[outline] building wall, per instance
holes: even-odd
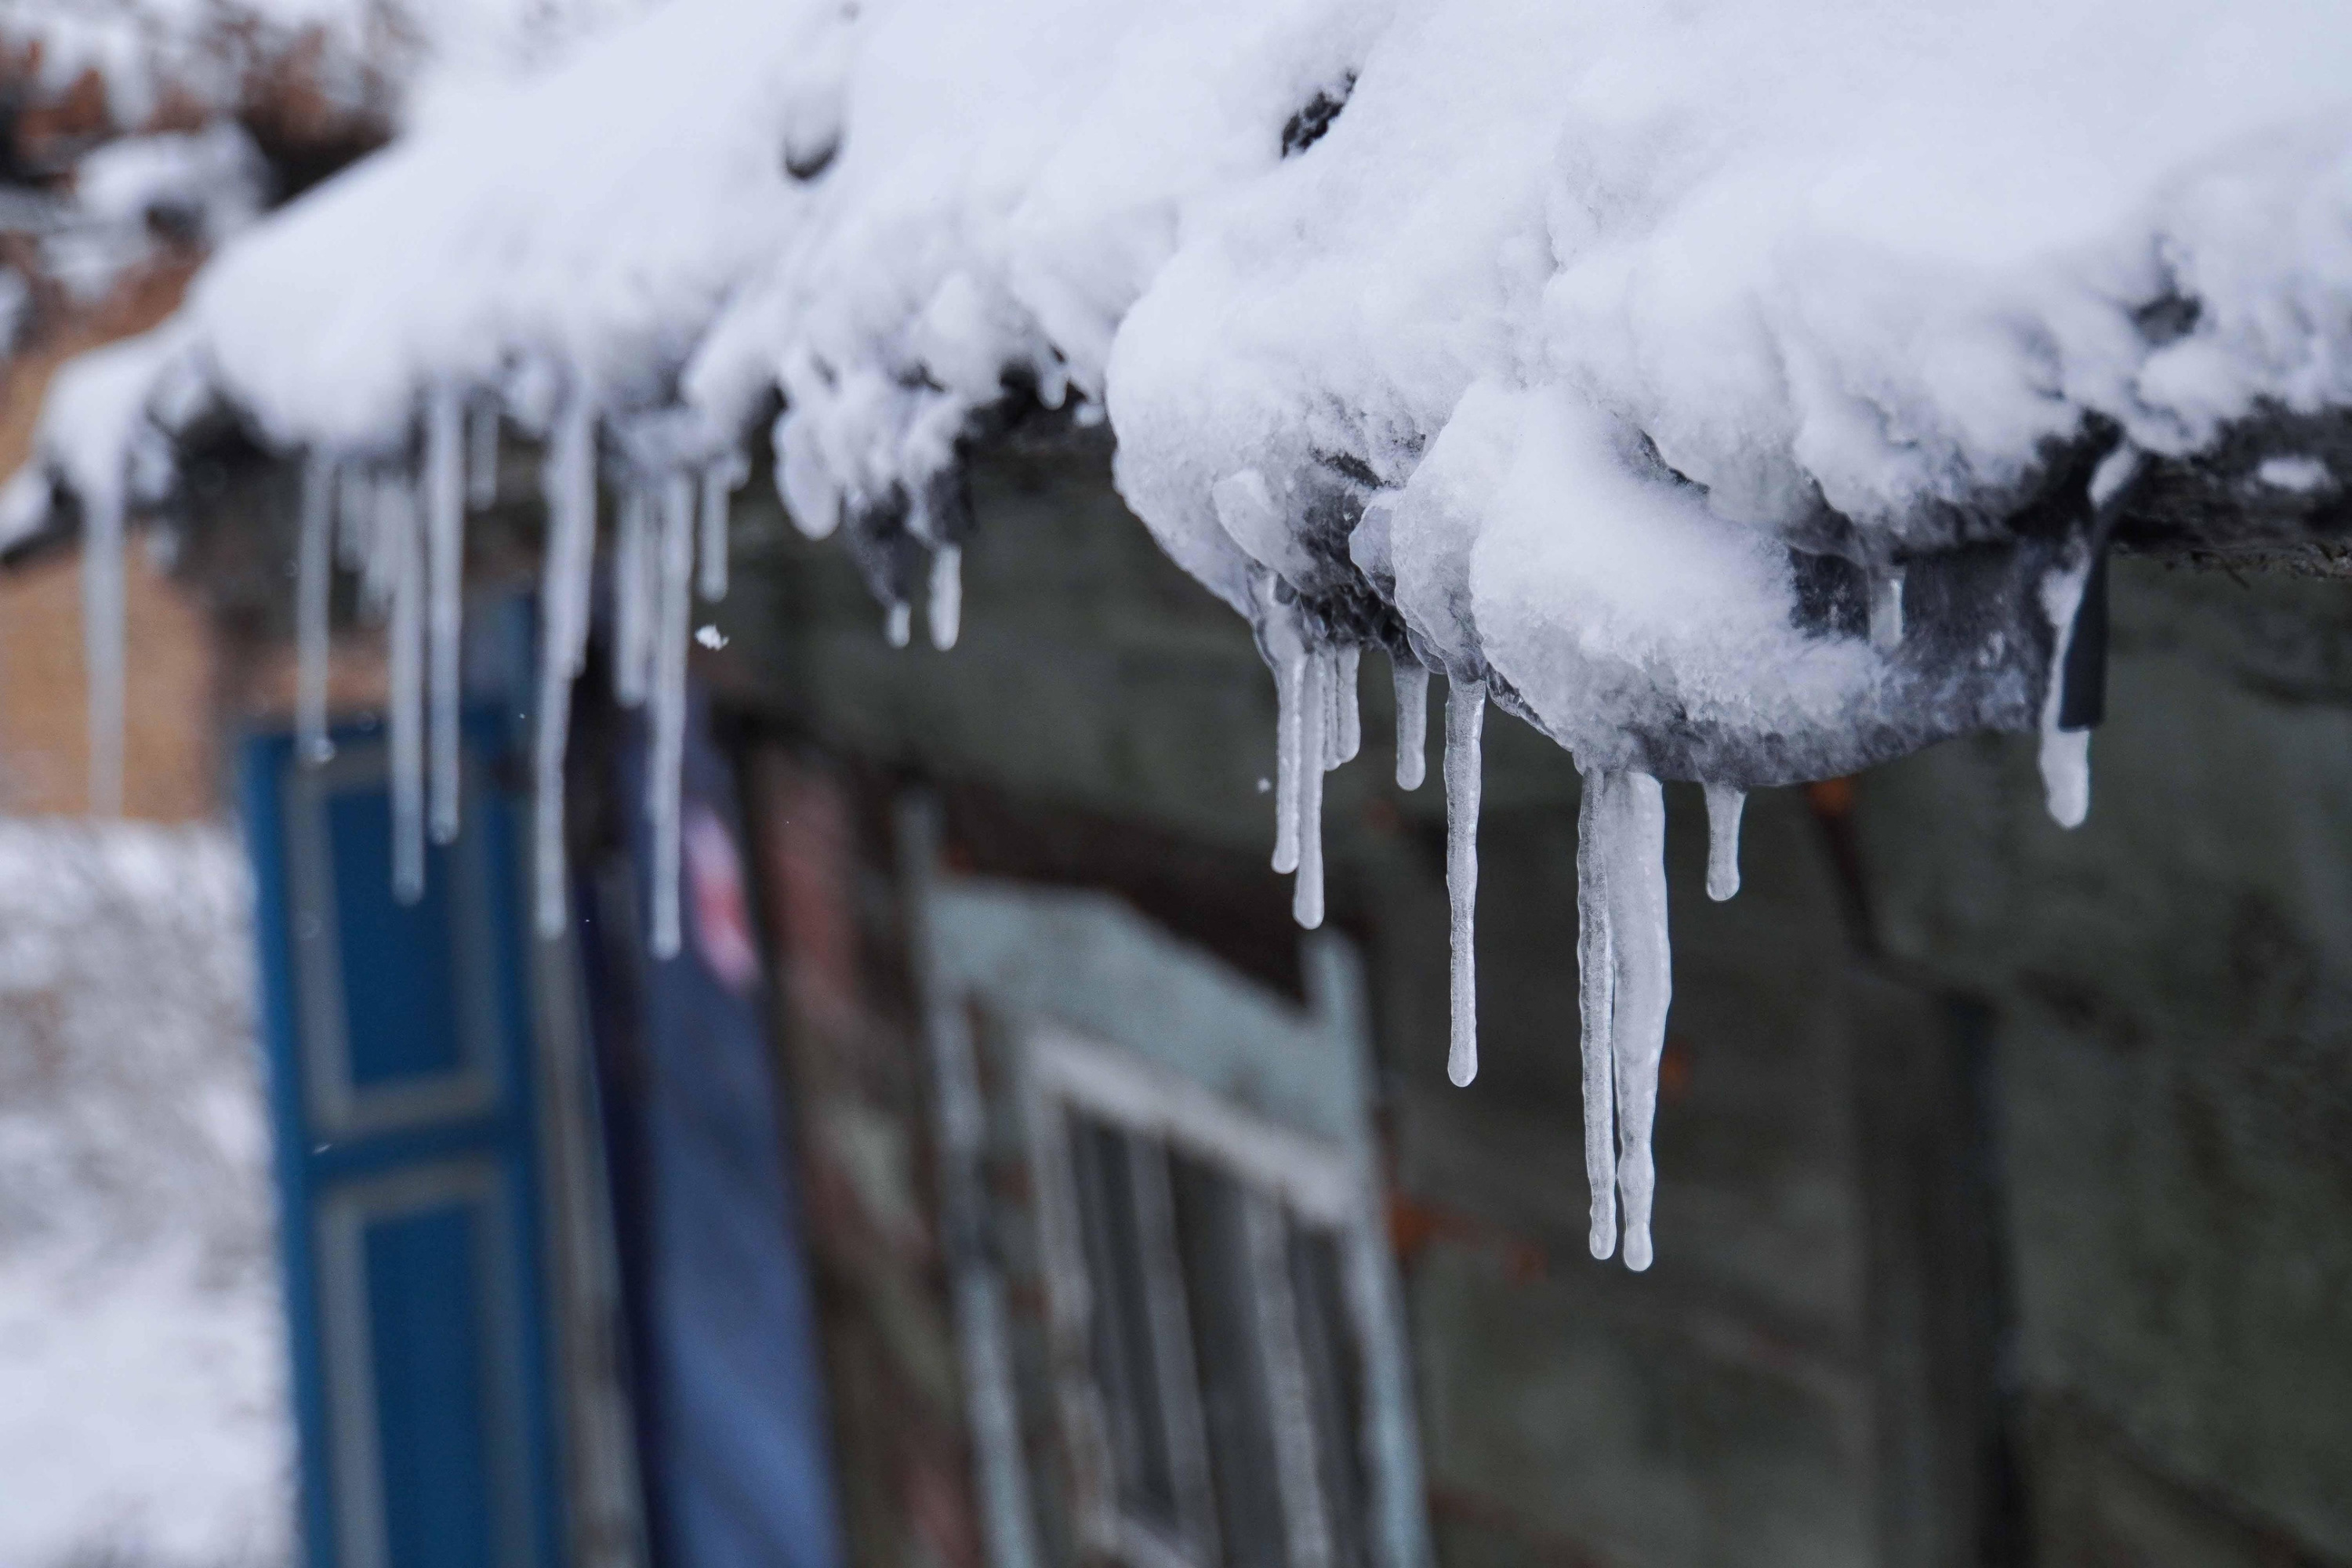
[[[1484,1070],[1468,1090],[1446,1086],[1442,803],[1388,783],[1391,712],[1381,658],[1366,661],[1366,756],[1328,781],[1332,917],[1370,960],[1386,1128],[1438,1550],[1445,1564],[2352,1563],[2352,1354],[2344,986],[2352,856],[2331,782],[2351,772],[2352,623],[2324,585],[2175,574],[2128,563],[2117,573],[2114,721],[2099,739],[2093,824],[2071,837],[2045,826],[2026,741],[1961,742],[1866,777],[1751,801],[1741,897],[1718,907],[1701,895],[1704,825],[1695,789],[1669,789],[1676,986],[1660,1120],[1659,1266],[1639,1278],[1585,1257],[1573,962],[1575,774],[1568,758],[1506,716],[1489,720],[1479,940]],[[1054,877],[1121,879],[1139,906],[1274,984],[1296,973],[1284,882],[1271,874],[1272,687],[1240,623],[1161,559],[1108,489],[1100,453],[993,458],[978,471],[961,645],[892,651],[842,552],[799,542],[755,481],[739,516],[739,585],[717,617],[733,645],[706,668],[761,730],[839,773],[864,812],[908,780],[986,796],[1083,840]],[[920,1205],[923,1132],[911,1110],[866,1140]],[[854,906],[887,942],[887,871],[870,865]],[[1189,860],[1240,868],[1181,888],[1149,867]]]
[[[125,816],[165,822],[215,817],[220,799],[214,747],[220,663],[211,625],[188,590],[172,581],[135,532],[126,561]],[[0,816],[74,815],[89,810],[89,733],[78,551],[68,551],[0,575]],[[0,479],[15,473],[29,457],[42,395],[56,370],[73,354],[152,326],[177,305],[190,268],[177,262],[132,274],[110,297],[56,325],[13,359],[0,353]]]

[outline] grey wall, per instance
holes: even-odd
[[[1712,1564],[2352,1563],[2352,622],[2327,584],[2176,574],[2127,563],[2116,574],[2114,721],[2098,740],[2093,821],[2071,837],[2046,825],[2024,742],[1953,743],[1838,790],[1779,793],[1750,803],[1745,892],[1726,907],[1704,900],[1696,792],[1670,790],[1676,996],[1660,1129],[1659,1266],[1641,1278],[1586,1258],[1574,1021],[1574,772],[1565,755],[1505,716],[1489,720],[1479,950],[1485,1070],[1466,1091],[1445,1085],[1442,803],[1388,784],[1391,711],[1381,659],[1366,660],[1366,755],[1329,781],[1332,913],[1369,958],[1434,1522],[1447,1568],[1508,1563]],[[977,473],[961,647],[893,651],[839,547],[798,541],[757,480],[741,506],[737,588],[716,618],[733,644],[709,669],[741,710],[875,781],[914,774],[989,793],[1034,816],[1198,862],[1192,884],[1259,916],[1287,903],[1270,870],[1273,689],[1241,623],[1166,563],[1108,489],[1100,452],[993,458]]]

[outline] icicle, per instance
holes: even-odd
[[[1871,645],[1881,653],[1892,653],[1900,647],[1904,637],[1904,605],[1905,574],[1901,567],[1887,567],[1872,573],[1868,612],[1868,627]]]
[[[366,470],[355,463],[338,464],[336,474],[338,527],[336,536],[336,559],[344,571],[363,572],[371,557],[373,517],[372,492]]]
[[[680,949],[680,814],[687,702],[687,668],[696,507],[692,479],[680,473],[670,479],[662,500],[657,565],[658,616],[652,703],[653,740],[648,765],[646,806],[652,829],[652,901],[650,949],[656,960],[674,957]]]
[[[566,922],[566,860],[564,838],[564,779],[572,687],[585,660],[595,522],[594,424],[593,413],[583,401],[569,408],[556,428],[541,478],[549,526],[541,589],[541,647],[537,727],[534,750],[536,915],[541,934],[551,938],[562,934]]]
[[[436,386],[427,401],[425,449],[429,612],[427,633],[430,692],[430,834],[435,844],[453,843],[460,826],[462,625],[465,499],[463,403],[454,386]]]
[[[1392,680],[1396,702],[1397,749],[1395,780],[1398,788],[1416,791],[1425,779],[1426,729],[1429,670],[1402,655],[1392,655]]]
[[[1709,827],[1709,854],[1706,889],[1710,900],[1724,901],[1735,897],[1740,889],[1739,837],[1746,792],[1732,786],[1710,783],[1704,786]]]
[[[303,472],[298,547],[296,626],[297,636],[296,755],[305,765],[316,765],[331,757],[334,749],[327,732],[330,619],[336,475],[331,461],[315,451],[307,458]]]
[[[732,453],[707,464],[700,475],[698,546],[698,595],[706,602],[718,602],[726,596],[729,584],[729,517],[731,491],[744,478],[742,459]]]
[[[501,413],[498,404],[488,397],[477,400],[470,408],[467,433],[467,504],[474,510],[485,510],[496,502],[498,492]]]
[[[390,760],[393,830],[393,892],[397,902],[413,903],[422,895],[425,879],[424,784],[424,574],[414,495],[402,479],[389,476],[379,481],[373,526],[391,557],[391,623],[389,630]]]
[[[1602,801],[1595,836],[1602,855],[1612,969],[1611,1044],[1617,1100],[1618,1186],[1622,1216],[1624,1262],[1636,1272],[1649,1268],[1653,1258],[1651,1222],[1654,1179],[1652,1148],[1659,1067],[1671,994],[1671,963],[1664,866],[1664,822],[1663,794],[1655,778],[1629,771],[1612,776]]]
[[[1451,914],[1451,1029],[1447,1071],[1452,1083],[1465,1087],[1476,1074],[1476,1004],[1475,973],[1475,913],[1477,875],[1476,836],[1482,782],[1482,735],[1486,690],[1483,682],[1456,680],[1451,682],[1446,709],[1446,742],[1444,767],[1447,810],[1446,876]]]
[[[1601,846],[1601,823],[1612,775],[1595,769],[1584,774],[1578,825],[1578,957],[1586,1170],[1591,1195],[1589,1248],[1595,1258],[1606,1258],[1615,1250],[1617,1236],[1615,1192],[1615,1089],[1612,1034],[1614,968],[1607,886],[1607,861]]]
[[[2086,818],[2089,798],[2089,729],[2061,730],[2060,721],[2064,692],[2064,672],[2078,613],[2093,563],[2087,553],[2080,562],[2044,576],[2041,592],[2043,608],[2053,629],[2053,638],[2042,709],[2039,762],[2049,815],[2060,826],[2072,829]]]
[[[1335,650],[1327,647],[1311,652],[1306,658],[1298,705],[1302,710],[1300,751],[1296,772],[1297,860],[1294,889],[1294,919],[1304,929],[1319,928],[1324,917],[1324,873],[1321,816],[1324,789],[1324,750],[1328,742],[1324,725],[1317,720],[1327,710],[1337,664]]]
[[[933,648],[943,651],[952,648],[959,638],[961,604],[961,547],[952,544],[940,546],[931,557],[927,622]]]
[[[1283,637],[1268,636],[1275,648],[1275,673],[1277,699],[1277,762],[1276,789],[1276,826],[1272,865],[1276,873],[1293,873],[1299,864],[1299,811],[1302,745],[1307,719],[1306,700],[1307,656],[1294,633]],[[1288,633],[1287,623],[1274,624]]]
[[[85,520],[80,577],[88,710],[89,805],[93,816],[120,816],[122,807],[125,668],[124,502],[120,484],[89,499]]]
[[[1361,738],[1359,676],[1361,652],[1360,645],[1347,644],[1335,647],[1327,707],[1332,720],[1325,763],[1327,772],[1354,759],[1360,751]]]
[[[900,649],[908,647],[911,640],[911,604],[902,600],[891,604],[886,612],[884,630],[887,642],[892,648]]]
[[[614,676],[615,700],[625,707],[636,707],[645,700],[649,675],[652,606],[648,604],[649,542],[649,502],[643,491],[633,485],[623,496],[619,513],[614,570]]]
[[[403,559],[403,529],[413,525],[413,514],[405,480],[394,470],[380,470],[372,477],[372,488],[366,502],[365,557],[362,564],[362,603],[378,620],[383,619],[391,605]]]

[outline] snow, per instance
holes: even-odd
[[[284,1563],[292,1556],[291,1448],[268,1181],[268,1142],[252,1039],[248,887],[243,852],[220,828],[0,821],[0,1561],[22,1568],[106,1562],[179,1565]]]
[[[1353,753],[1353,665],[1371,644],[1400,660],[1401,719],[1428,671],[1448,675],[1458,1079],[1475,1070],[1470,932],[1475,718],[1488,700],[1559,741],[1601,791],[1585,852],[1610,861],[1589,891],[1613,973],[1585,1023],[1609,1030],[1627,1260],[1646,1255],[1646,1082],[1664,1015],[1663,900],[1632,862],[1653,850],[1656,781],[1699,780],[1727,793],[1844,773],[1969,729],[2041,730],[2053,815],[2087,810],[2087,733],[2056,722],[2084,574],[2146,461],[2206,450],[2237,420],[2352,405],[2352,12],[2320,0],[1996,0],[1966,8],[1865,0],[1688,0],[1668,7],[1469,0],[1014,0],[982,7],[940,0],[682,0],[606,30],[530,79],[441,90],[402,142],[223,247],[177,321],[109,368],[63,379],[42,424],[43,459],[71,485],[153,489],[150,416],[209,387],[278,446],[380,459],[406,450],[420,406],[458,389],[537,435],[562,405],[600,423],[620,479],[618,687],[635,700],[682,651],[651,508],[764,433],[793,521],[813,538],[844,531],[902,647],[921,596],[934,643],[952,644],[970,518],[955,479],[962,448],[1009,398],[1110,424],[1120,492],[1171,556],[1251,620],[1279,694],[1275,852],[1304,925],[1321,921],[1321,774]],[[2084,494],[2042,497],[2054,452],[2105,444]],[[2256,477],[2289,491],[2334,481],[2283,454]],[[1418,724],[1400,722],[1399,783],[1418,782]],[[2059,525],[2021,533],[2012,518],[2036,498]],[[705,596],[724,569],[705,514]]]

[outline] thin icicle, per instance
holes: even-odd
[[[1654,1180],[1652,1143],[1659,1068],[1671,995],[1671,964],[1664,862],[1664,818],[1662,789],[1652,776],[1629,771],[1612,776],[1602,801],[1596,838],[1602,854],[1612,964],[1611,1042],[1617,1103],[1618,1187],[1622,1216],[1624,1262],[1633,1271],[1645,1270],[1653,1261],[1651,1223]]]
[[[671,959],[680,949],[680,816],[687,700],[686,682],[696,510],[693,481],[682,472],[670,478],[662,499],[657,563],[658,622],[656,631],[656,671],[651,695],[653,738],[648,765],[646,806],[652,831],[652,898],[650,950],[655,959]]]
[[[700,474],[698,539],[698,595],[706,602],[718,602],[726,596],[729,585],[729,521],[731,493],[747,477],[747,466],[740,454],[730,453],[707,464]]]
[[[124,502],[119,483],[89,499],[85,518],[80,576],[88,709],[89,805],[94,816],[120,816],[122,807],[125,668]]]
[[[1900,647],[1905,636],[1905,573],[1901,567],[1888,567],[1873,572],[1868,607],[1868,633],[1873,647],[1883,653],[1892,653]]]
[[[389,613],[403,559],[404,528],[414,526],[413,503],[404,476],[395,469],[382,469],[372,475],[366,501],[365,555],[361,566],[362,605],[379,621]]]
[[[338,563],[347,572],[363,572],[372,554],[373,510],[370,478],[365,468],[356,463],[338,463],[335,474],[338,521],[335,552]]]
[[[1709,824],[1709,854],[1706,889],[1710,900],[1724,901],[1735,897],[1740,889],[1739,837],[1746,792],[1733,786],[1711,783],[1703,786]]]
[[[564,802],[565,763],[572,683],[584,666],[595,526],[594,426],[593,410],[577,401],[557,425],[542,474],[542,489],[549,522],[541,590],[541,647],[537,727],[534,750],[536,916],[542,937],[561,935],[567,921]]]
[[[435,844],[454,842],[460,826],[462,625],[465,523],[464,404],[456,388],[444,384],[432,392],[426,408],[425,454],[427,529],[430,796],[430,835]]]
[[[1615,1188],[1615,1086],[1612,1036],[1614,977],[1606,857],[1601,847],[1601,826],[1612,774],[1596,769],[1584,774],[1578,826],[1578,948],[1585,1161],[1591,1196],[1589,1246],[1594,1258],[1605,1258],[1614,1252],[1618,1235]]]
[[[1326,707],[1331,720],[1325,763],[1327,772],[1337,768],[1359,755],[1361,742],[1360,710],[1359,699],[1360,647],[1353,644],[1339,645],[1334,650]]]
[[[1447,809],[1446,877],[1451,916],[1451,1026],[1447,1071],[1451,1082],[1465,1087],[1475,1079],[1477,1068],[1475,921],[1477,873],[1476,837],[1482,783],[1482,736],[1486,694],[1484,682],[1452,680],[1446,708],[1446,741],[1444,768]]]
[[[391,559],[389,650],[391,790],[393,826],[392,889],[396,902],[412,903],[421,897],[425,883],[424,759],[424,567],[414,493],[401,478],[388,476],[378,482],[374,525]]]
[[[2072,829],[2086,819],[2089,799],[2089,729],[2063,730],[2059,727],[2064,695],[2064,672],[2078,615],[2093,563],[2087,552],[2078,562],[2045,575],[2040,591],[2043,608],[2053,630],[2053,645],[2042,707],[2039,762],[2048,813],[2061,827]]]
[[[296,753],[306,766],[320,763],[334,754],[327,721],[331,602],[336,474],[330,459],[314,450],[306,459],[302,479],[298,550],[296,625],[297,637]]]
[[[933,553],[930,563],[927,620],[929,633],[933,648],[943,651],[952,648],[959,639],[961,605],[961,547],[951,544],[940,546]]]
[[[1294,919],[1303,929],[1316,929],[1321,925],[1325,914],[1322,818],[1324,786],[1324,750],[1328,741],[1323,724],[1314,721],[1327,710],[1337,662],[1334,651],[1327,647],[1307,655],[1299,701],[1305,721],[1301,723],[1300,750],[1296,776],[1297,859],[1294,889]]]
[[[468,414],[467,441],[467,504],[474,510],[487,510],[497,501],[502,414],[496,401],[486,397],[476,400]]]
[[[1417,790],[1425,779],[1427,705],[1430,676],[1427,668],[1405,657],[1392,654],[1392,681],[1395,697],[1397,748],[1395,783],[1400,789]]]
[[[1299,805],[1302,773],[1300,764],[1307,717],[1306,701],[1308,656],[1286,622],[1277,620],[1272,625],[1283,634],[1267,638],[1274,650],[1274,670],[1277,698],[1277,757],[1276,792],[1276,825],[1272,866],[1278,874],[1296,871],[1300,858]]]
[[[636,707],[645,700],[650,672],[652,608],[647,594],[651,559],[649,500],[643,491],[633,484],[625,493],[620,503],[613,574],[614,605],[614,682],[615,700],[625,707]]]

